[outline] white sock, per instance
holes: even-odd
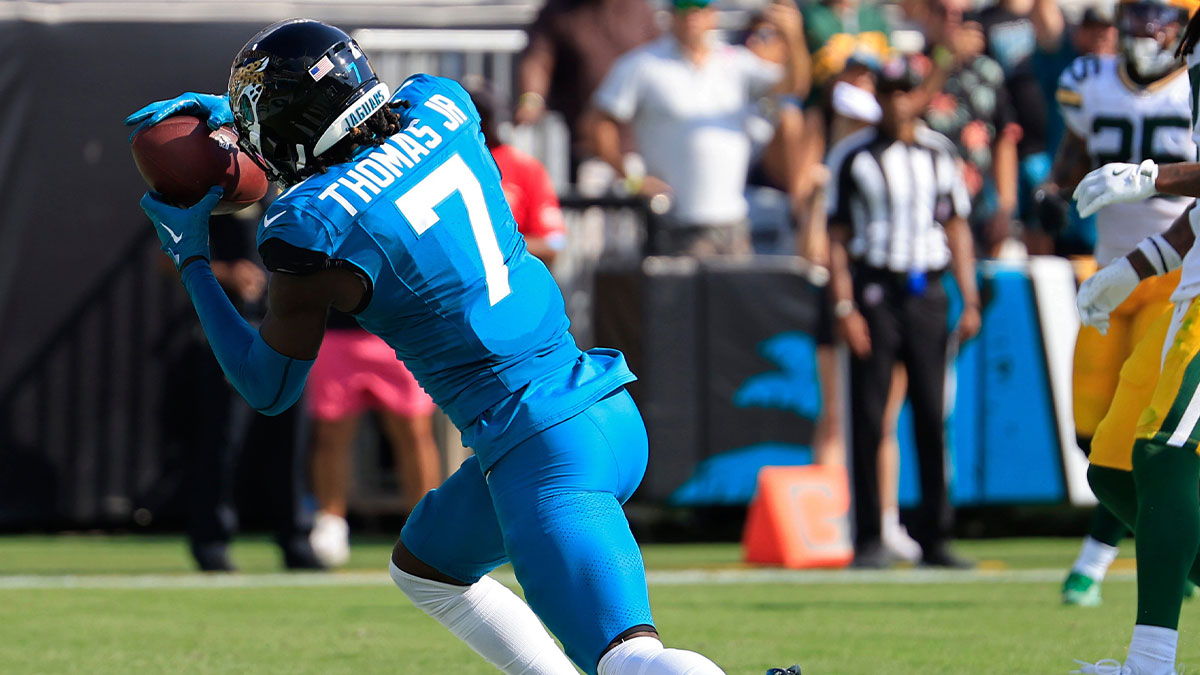
[[[1174,673],[1178,635],[1178,631],[1163,627],[1139,624],[1135,625],[1126,663],[1134,672],[1143,675],[1166,675]]]
[[[1079,554],[1071,570],[1082,574],[1092,579],[1097,583],[1103,580],[1109,567],[1115,559],[1119,551],[1118,547],[1108,545],[1088,536],[1084,540]]]
[[[391,562],[388,568],[393,581],[416,606],[435,619],[489,662],[507,675],[577,675],[577,671],[527,604],[506,587],[486,575],[472,586],[459,586],[437,582],[408,574]]]
[[[901,525],[898,507],[885,507],[882,512],[882,525],[885,527],[895,527],[898,531]]]
[[[665,649],[658,639],[646,635],[626,640],[607,652],[598,663],[598,675],[724,675],[724,671],[706,657],[690,651],[674,649]]]

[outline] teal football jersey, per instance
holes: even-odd
[[[501,189],[499,172],[482,138],[478,114],[465,91],[453,80],[418,74],[403,83],[392,99],[407,101],[405,129],[378,147],[362,150],[350,161],[308,178],[283,194],[264,214],[257,233],[260,249],[273,238],[316,255],[323,265],[353,266],[371,283],[370,298],[356,315],[361,326],[384,339],[463,434],[463,441],[478,454],[484,470],[520,441],[575,414],[634,378],[619,351],[603,349],[580,352],[569,333],[562,295],[545,266],[528,252]]]

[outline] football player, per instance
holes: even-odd
[[[477,113],[465,91],[453,81],[418,73],[389,93],[354,40],[336,27],[297,18],[271,25],[250,39],[234,60],[227,96],[191,94],[149,105],[126,122],[149,125],[179,111],[206,117],[213,126],[233,121],[241,146],[286,192],[265,212],[258,230],[259,251],[270,274],[268,313],[257,332],[238,316],[211,275],[207,238],[209,213],[222,194],[217,187],[192,208],[174,208],[151,192],[141,202],[181,275],[215,354],[233,385],[258,411],[272,415],[296,403],[320,344],[329,307],[354,314],[362,326],[387,341],[457,427],[476,454],[418,504],[401,533],[389,566],[392,579],[411,601],[505,673],[564,675],[576,672],[567,657],[589,674],[718,674],[723,671],[699,653],[662,647],[651,617],[642,559],[621,507],[641,480],[647,461],[647,431],[624,385],[634,379],[621,353],[604,348],[581,352],[570,337],[561,294],[544,265],[528,253],[504,198],[496,166],[483,142]],[[486,573],[510,561],[529,605]],[[567,655],[556,646],[542,622],[562,641]]]
[[[1200,581],[1200,499],[1196,488],[1200,475],[1200,312],[1200,250],[1193,248],[1200,212],[1193,207],[1178,218],[1167,231],[1144,238],[1132,251],[1101,269],[1081,286],[1077,300],[1082,322],[1105,332],[1110,326],[1110,315],[1147,279],[1181,269],[1181,279],[1170,300],[1175,304],[1170,314],[1157,320],[1124,367],[1112,409],[1097,428],[1088,476],[1093,490],[1102,503],[1134,530],[1138,570],[1138,612],[1127,657],[1123,664],[1113,659],[1084,665],[1078,672],[1129,675],[1174,675],[1180,611],[1186,580]],[[1200,197],[1200,164],[1193,162],[1160,165],[1152,158],[1136,163],[1110,163],[1088,173],[1074,192],[1080,214],[1086,216],[1112,204],[1141,201],[1160,194]],[[1200,15],[1192,14],[1177,54],[1186,56],[1194,103],[1200,91]],[[1140,411],[1131,436],[1122,424],[1109,424],[1117,407]],[[1193,135],[1197,132],[1195,104],[1192,113]],[[1098,453],[1102,442],[1114,452]]]
[[[1120,56],[1080,56],[1061,75],[1056,96],[1066,127],[1046,190],[1055,194],[1072,190],[1089,169],[1111,162],[1139,163],[1147,158],[1159,163],[1190,161],[1197,153],[1190,134],[1190,86],[1184,67],[1174,56],[1185,25],[1200,0],[1125,0],[1117,8]],[[1112,314],[1106,335],[1086,325],[1079,331],[1074,354],[1073,402],[1076,431],[1080,447],[1088,454],[1114,452],[1109,448],[1093,447],[1093,436],[1102,418],[1112,409],[1112,424],[1122,424],[1129,432],[1106,437],[1129,437],[1140,410],[1113,406],[1120,370],[1155,319],[1166,312],[1179,278],[1179,271],[1145,280]],[[1148,236],[1165,231],[1188,206],[1189,199],[1162,194],[1143,204],[1113,204],[1098,211],[1095,260],[1100,267],[1108,264]],[[1101,603],[1100,584],[1116,554],[1127,527],[1101,504],[1093,514],[1090,531],[1062,588],[1062,601],[1067,604],[1093,606]]]

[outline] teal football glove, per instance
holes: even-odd
[[[223,188],[214,185],[199,202],[188,208],[175,207],[163,201],[161,195],[148,191],[140,201],[140,206],[153,223],[162,245],[162,250],[173,260],[178,270],[194,258],[209,259],[209,217],[223,194]]]
[[[137,125],[130,136],[130,141],[142,129],[155,124],[170,116],[178,114],[189,114],[206,119],[209,127],[215,129],[233,123],[233,117],[227,94],[206,94],[189,92],[172,99],[154,102],[133,113],[125,119],[124,124],[128,126]]]

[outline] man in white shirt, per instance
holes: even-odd
[[[751,252],[744,191],[752,143],[745,127],[754,101],[768,94],[796,95],[807,77],[806,56],[799,13],[792,3],[770,5],[765,13],[787,42],[788,57],[782,66],[763,60],[744,47],[724,44],[713,39],[718,14],[708,0],[675,0],[670,31],[663,38],[623,55],[614,65],[592,99],[600,114],[593,131],[596,153],[623,177],[630,191],[648,196],[667,195],[671,206],[654,242],[657,253],[701,256]],[[647,172],[642,176],[627,175],[620,147],[618,124],[630,124]]]

